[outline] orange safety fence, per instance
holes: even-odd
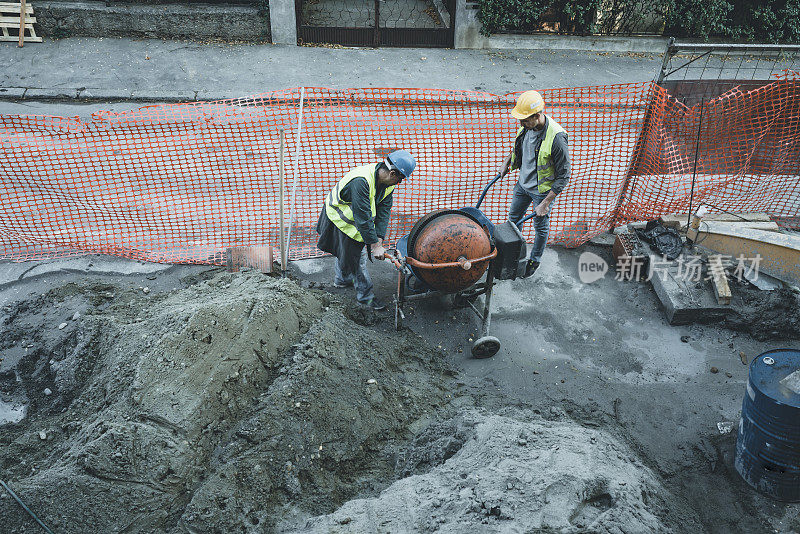
[[[517,93],[499,96],[482,92],[383,88],[355,89],[298,88],[226,101],[148,106],[128,112],[97,112],[86,122],[76,118],[0,115],[0,258],[20,261],[82,253],[106,253],[134,259],[176,263],[222,263],[226,247],[279,244],[279,129],[286,130],[286,214],[291,216],[291,259],[317,256],[315,227],[325,193],[353,166],[376,162],[394,148],[406,148],[419,159],[417,171],[397,189],[388,236],[391,242],[408,232],[417,218],[432,210],[473,205],[511,148],[518,124],[509,114]],[[548,114],[568,131],[572,168],[571,181],[553,206],[549,241],[574,247],[615,225],[688,209],[700,106],[687,108],[654,83],[641,83],[543,90]],[[706,201],[728,211],[763,211],[790,223],[800,207],[798,132],[800,113],[797,83],[787,77],[747,92],[733,91],[704,104],[694,202]],[[492,187],[481,208],[495,223],[505,219],[517,173],[513,173]],[[530,241],[534,233],[529,224],[524,233]]]

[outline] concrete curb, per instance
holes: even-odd
[[[20,87],[10,87],[6,88],[0,88],[0,100],[22,100],[27,89]]]
[[[665,37],[642,37],[590,36],[542,35],[528,35],[498,34],[487,38],[478,39],[478,43],[483,45],[475,48],[494,49],[558,50],[583,50],[589,52],[655,53],[664,53],[669,39]]]
[[[204,91],[178,90],[173,92],[169,91],[149,91],[79,88],[13,88],[0,88],[0,101],[23,101],[27,100],[41,102],[59,102],[68,101],[91,102],[183,102],[223,100],[233,98],[235,96],[220,95]]]

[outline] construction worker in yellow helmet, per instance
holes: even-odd
[[[535,233],[534,243],[526,267],[525,277],[531,276],[539,266],[547,240],[549,229],[549,215],[553,201],[566,186],[570,178],[571,168],[568,147],[568,136],[565,130],[550,117],[544,113],[545,105],[543,98],[536,90],[522,92],[510,114],[521,123],[515,139],[513,148],[497,171],[502,177],[512,170],[520,169],[519,176],[513,190],[513,196],[509,210],[508,219],[522,230],[521,220],[530,206],[534,205],[533,217]]]

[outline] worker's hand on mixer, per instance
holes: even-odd
[[[504,160],[500,167],[498,169],[497,174],[501,177],[505,176],[510,170],[511,162],[511,154],[509,154]]]
[[[372,245],[371,250],[372,257],[377,260],[383,260],[386,254],[386,249],[383,245],[382,240]]]
[[[506,175],[509,171],[509,161],[507,160],[503,162],[503,163],[499,168],[497,172],[498,175],[502,177]]]
[[[548,215],[550,210],[550,206],[556,196],[551,189],[543,200],[536,206],[534,211],[537,217],[542,217]]]

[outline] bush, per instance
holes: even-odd
[[[636,31],[648,20],[647,30],[657,32],[661,29],[652,23],[653,17],[664,21],[663,36],[707,39],[719,38],[750,42],[787,43],[800,42],[800,0],[665,0],[661,3],[650,0],[545,0],[535,2],[531,0],[482,0],[477,14],[484,35],[501,32],[530,33],[543,31],[584,35],[596,33],[609,35]],[[601,25],[596,27],[597,12],[602,9]]]
[[[786,0],[758,2],[739,0],[734,0],[734,7],[729,28],[726,35],[738,41],[779,43],[777,42],[800,42],[800,0]]]
[[[480,3],[477,17],[482,25],[482,33],[487,36],[501,31],[515,33],[530,33],[544,31],[577,34],[591,34],[594,30],[594,17],[601,0],[548,0],[544,1],[522,0],[484,0]]]
[[[706,40],[710,37],[723,36],[727,30],[726,24],[733,5],[725,0],[706,0],[706,2],[699,2],[695,0],[670,0],[664,3],[665,13],[665,24],[664,35],[675,37],[701,38]]]

